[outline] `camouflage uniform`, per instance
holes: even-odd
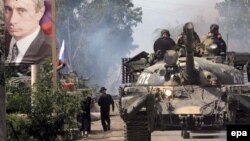
[[[210,27],[210,32],[204,36],[201,42],[202,42],[202,43],[205,47],[206,51],[208,51],[208,47],[213,44],[216,44],[217,46],[217,48],[212,52],[207,53],[210,54],[212,53],[212,55],[219,56],[226,56],[227,47],[226,44],[221,35],[219,32],[219,26],[215,24],[212,24]]]
[[[226,54],[227,47],[225,42],[222,38],[221,34],[217,34],[217,35],[210,32],[209,33],[205,35],[205,36],[202,40],[202,44],[205,46],[206,50],[208,46],[212,44],[216,44],[218,47],[213,53],[213,55],[219,56],[222,55],[220,56],[225,56]]]
[[[179,56],[185,56],[185,45],[186,47],[184,40],[185,42],[185,35],[184,31],[186,28],[187,24],[191,23],[189,22],[185,24],[183,28],[183,32],[178,36],[177,41],[177,49],[179,52]],[[193,46],[194,52],[195,54],[193,55],[198,56],[200,56],[202,54],[201,51],[202,50],[201,46],[201,42],[199,37],[197,33],[195,31],[193,34]]]

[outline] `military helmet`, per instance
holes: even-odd
[[[165,32],[170,38],[170,34],[169,30],[165,29],[164,28],[161,32],[161,37]]]
[[[188,22],[184,24],[186,25],[183,26],[183,32],[187,32],[186,31],[190,25],[191,26],[194,27],[192,22]]]
[[[215,24],[212,24],[210,27],[210,32],[214,33],[212,32],[217,31],[219,30],[219,25]]]

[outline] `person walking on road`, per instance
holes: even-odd
[[[114,111],[114,102],[111,96],[112,95],[107,94],[106,91],[107,89],[105,87],[101,87],[100,91],[101,95],[98,101],[98,105],[100,106],[101,117],[101,121],[103,128],[104,132],[107,132],[105,131],[110,130],[110,123],[111,125],[110,116],[110,105],[112,105],[112,111]]]
[[[87,96],[81,103],[82,112],[81,117],[81,126],[80,131],[81,129],[81,135],[87,137],[91,130],[91,118],[90,109],[92,100],[90,96]]]

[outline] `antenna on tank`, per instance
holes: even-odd
[[[228,43],[229,42],[228,39],[228,33],[227,31],[226,38],[226,47],[227,45],[226,50],[226,55],[225,62],[227,65],[228,61],[228,52],[227,54],[229,46]]]
[[[226,40],[227,48],[228,50],[228,45],[229,47],[228,42],[229,42],[228,39],[228,32],[226,35]],[[227,52],[227,50],[225,51]]]

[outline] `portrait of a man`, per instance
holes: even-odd
[[[7,31],[6,40],[6,47],[5,51],[6,63],[21,64],[36,64],[43,60],[43,59],[52,55],[52,51],[50,42],[50,38],[45,34],[41,27],[39,23],[44,14],[45,10],[45,6],[44,1],[46,0],[4,0],[4,9],[5,27]]]

